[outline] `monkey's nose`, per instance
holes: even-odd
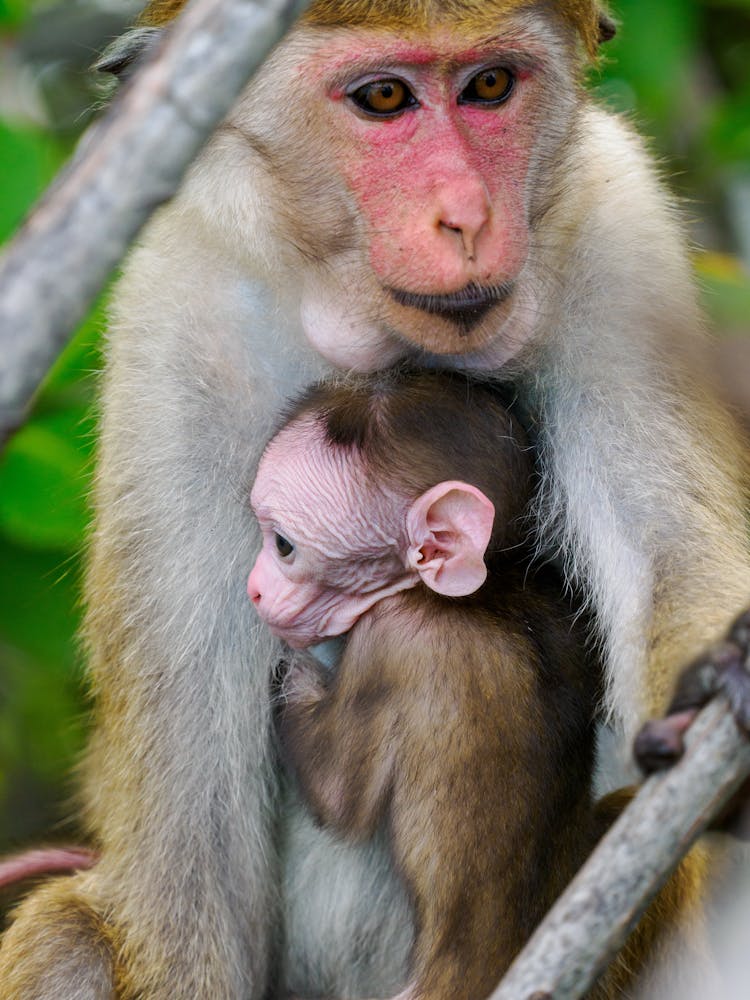
[[[262,596],[260,591],[253,578],[254,574],[252,572],[248,578],[247,589],[248,597],[254,605],[258,605]]]
[[[463,253],[467,260],[473,262],[476,258],[474,246],[474,234],[470,229],[464,228],[459,225],[455,225],[448,222],[440,222],[441,229],[455,234],[459,239],[462,245]]]

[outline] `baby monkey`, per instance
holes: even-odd
[[[412,896],[417,928],[411,985],[401,996],[429,1000],[475,1000],[487,996],[596,840],[589,796],[593,743],[592,726],[598,669],[587,660],[583,623],[562,595],[561,581],[550,568],[531,569],[523,538],[523,514],[532,494],[533,462],[522,432],[493,389],[455,373],[393,371],[314,387],[301,399],[262,457],[251,498],[263,534],[263,546],[248,580],[248,593],[263,620],[294,649],[302,650],[346,633],[340,662],[333,671],[324,669],[310,652],[291,655],[279,728],[284,752],[317,819],[348,838],[367,838],[385,820],[395,863]]]

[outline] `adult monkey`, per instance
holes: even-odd
[[[528,3],[523,0],[316,0],[302,24],[279,46],[195,164],[179,196],[158,214],[129,260],[116,298],[104,396],[97,521],[88,584],[88,638],[97,703],[85,801],[101,861],[93,871],[54,883],[31,896],[7,936],[0,964],[2,998],[96,998],[117,995],[128,998],[262,997],[278,967],[281,986],[322,996],[388,995],[407,982],[408,907],[376,843],[351,852],[326,840],[298,810],[279,810],[277,770],[271,742],[269,679],[276,646],[254,623],[244,597],[244,570],[254,557],[246,492],[279,403],[301,384],[334,366],[377,369],[402,357],[499,372],[513,379],[542,460],[539,540],[588,591],[598,619],[608,670],[606,705],[619,747],[626,746],[641,717],[661,710],[678,664],[724,628],[750,592],[750,557],[745,536],[745,460],[736,430],[676,344],[700,340],[701,324],[681,233],[639,142],[618,120],[593,107],[579,84],[585,52],[593,54],[601,21],[594,0]],[[182,0],[163,0],[147,7],[141,28],[115,48],[104,64],[121,71],[182,6]]]

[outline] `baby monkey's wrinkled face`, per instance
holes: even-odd
[[[384,597],[415,584],[419,577],[414,569],[407,569],[401,554],[406,548],[403,532],[398,532],[398,521],[404,521],[408,502],[367,486],[360,456],[355,452],[330,446],[318,425],[309,418],[288,425],[273,439],[262,456],[250,501],[261,528],[263,544],[248,580],[248,594],[258,612],[274,632],[294,648],[303,648],[323,639],[345,633],[365,610]]]
[[[357,448],[330,444],[317,417],[306,415],[288,424],[268,445],[261,460],[250,500],[261,529],[263,545],[248,579],[248,594],[262,619],[293,648],[302,648],[349,631],[360,616],[380,600],[422,582],[438,594],[450,597],[470,595],[481,586],[487,575],[483,557],[491,536],[495,510],[488,498],[474,486],[453,479],[439,482],[414,499],[400,494],[391,486],[374,483]]]

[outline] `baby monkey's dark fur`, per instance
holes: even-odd
[[[492,388],[454,373],[392,372],[312,389],[292,411],[291,420],[312,413],[322,417],[331,446],[360,450],[373,477],[414,499],[442,480],[460,480],[479,487],[495,505],[495,524],[487,556],[488,580],[473,596],[458,599],[437,596],[423,584],[377,603],[350,631],[339,667],[327,677],[308,653],[292,654],[279,726],[284,752],[318,821],[351,839],[368,838],[382,822],[388,828],[394,861],[411,894],[417,927],[410,997],[432,1000],[479,1000],[487,996],[609,823],[615,804],[595,810],[590,800],[598,669],[581,610],[565,596],[562,581],[550,566],[533,566],[523,538],[523,513],[533,494],[533,457],[520,426]],[[613,998],[642,964],[653,938],[647,922],[626,958],[612,969],[594,995]],[[676,879],[668,891],[677,900],[681,889]]]

